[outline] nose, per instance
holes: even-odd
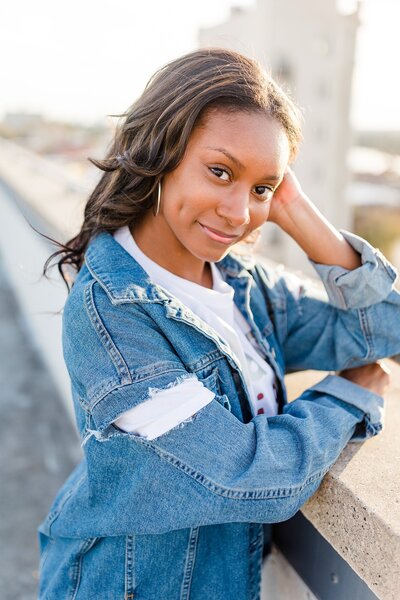
[[[250,222],[249,199],[248,191],[240,190],[234,192],[230,191],[220,202],[216,208],[216,212],[218,216],[224,219],[229,223],[231,227],[235,228],[246,225]]]

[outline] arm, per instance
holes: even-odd
[[[260,415],[245,425],[224,407],[226,398],[217,392],[215,375],[196,373],[203,384],[214,392],[214,398],[188,421],[152,440],[119,431],[112,424],[118,414],[149,399],[149,390],[164,389],[193,375],[183,363],[156,324],[142,306],[129,304],[112,307],[105,293],[95,284],[79,319],[68,319],[68,310],[63,314],[69,324],[65,329],[65,347],[67,364],[69,352],[74,353],[77,341],[83,338],[92,351],[74,363],[71,375],[76,393],[85,408],[87,433],[92,433],[84,447],[90,478],[90,490],[83,486],[75,498],[64,505],[67,514],[82,511],[86,498],[90,496],[90,520],[103,535],[118,535],[130,531],[136,533],[162,533],[170,530],[224,522],[277,522],[291,517],[317,488],[325,474],[352,436],[370,437],[380,430],[381,398],[346,380],[331,393],[315,388],[308,390],[298,399],[285,407],[284,414],[268,418]],[[364,411],[345,401],[347,397],[363,398]],[[53,532],[61,532],[62,520],[56,519]]]
[[[330,223],[304,193],[301,188],[299,183],[292,170],[288,167],[284,178],[274,194],[268,221],[274,222],[291,237],[295,240],[312,262],[328,265],[337,265],[349,270],[355,269],[361,265],[360,255]]]
[[[309,390],[285,408],[284,414],[268,418],[257,416],[249,423],[243,424],[221,405],[223,399],[218,397],[197,413],[191,421],[152,441],[108,429],[97,439],[91,438],[87,445],[87,462],[96,465],[97,488],[102,490],[100,512],[106,514],[111,533],[116,534],[116,529],[141,533],[162,533],[169,530],[228,522],[278,522],[290,518],[317,489],[323,477],[354,433],[358,424],[365,435],[365,413],[346,402],[317,390]],[[369,422],[367,426],[371,436],[379,432],[380,425]],[[344,380],[345,394],[351,395],[351,383]],[[124,481],[124,495],[117,494],[122,481]],[[110,483],[110,468],[115,475]],[[371,405],[376,403],[370,395]],[[140,473],[139,479],[135,474],[134,470]]]
[[[271,207],[271,219],[292,235],[307,253],[325,287],[325,292],[309,281],[299,280],[296,276],[282,272],[274,279],[273,274],[259,266],[257,272],[259,286],[269,300],[273,311],[276,332],[283,349],[287,370],[292,371],[308,369],[337,370],[368,364],[382,358],[400,353],[400,294],[394,287],[396,272],[382,254],[356,235],[345,232],[337,233],[303,195],[298,196],[299,187],[291,174],[283,196],[279,195],[280,185],[273,200],[278,203]],[[292,194],[293,204],[288,201],[289,190]]]

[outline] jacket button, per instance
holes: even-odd
[[[260,400],[262,400],[264,398],[264,394],[262,393],[258,393],[257,395],[257,399]]]
[[[258,415],[260,414],[264,414],[264,410],[265,409],[262,408],[258,409],[257,413]]]

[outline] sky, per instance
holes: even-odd
[[[151,74],[163,63],[197,47],[197,30],[226,20],[231,6],[254,6],[255,0],[34,0],[15,0],[0,4],[0,41],[1,71],[0,118],[7,112],[25,111],[42,113],[49,117],[84,122],[104,121],[106,115],[122,113],[140,93]],[[400,81],[396,59],[400,56],[400,37],[398,30],[400,19],[400,0],[363,0],[356,56],[356,66],[353,90],[352,121],[356,128],[382,129],[400,129]]]

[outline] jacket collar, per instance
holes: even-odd
[[[104,289],[113,303],[134,302],[168,302],[169,298],[158,285],[154,284],[147,273],[136,260],[123,249],[110,233],[102,232],[95,237],[90,243],[85,254],[85,262],[92,275]],[[248,271],[254,264],[254,258],[237,257],[230,253],[216,264],[225,280],[232,279],[247,279],[251,276]]]

